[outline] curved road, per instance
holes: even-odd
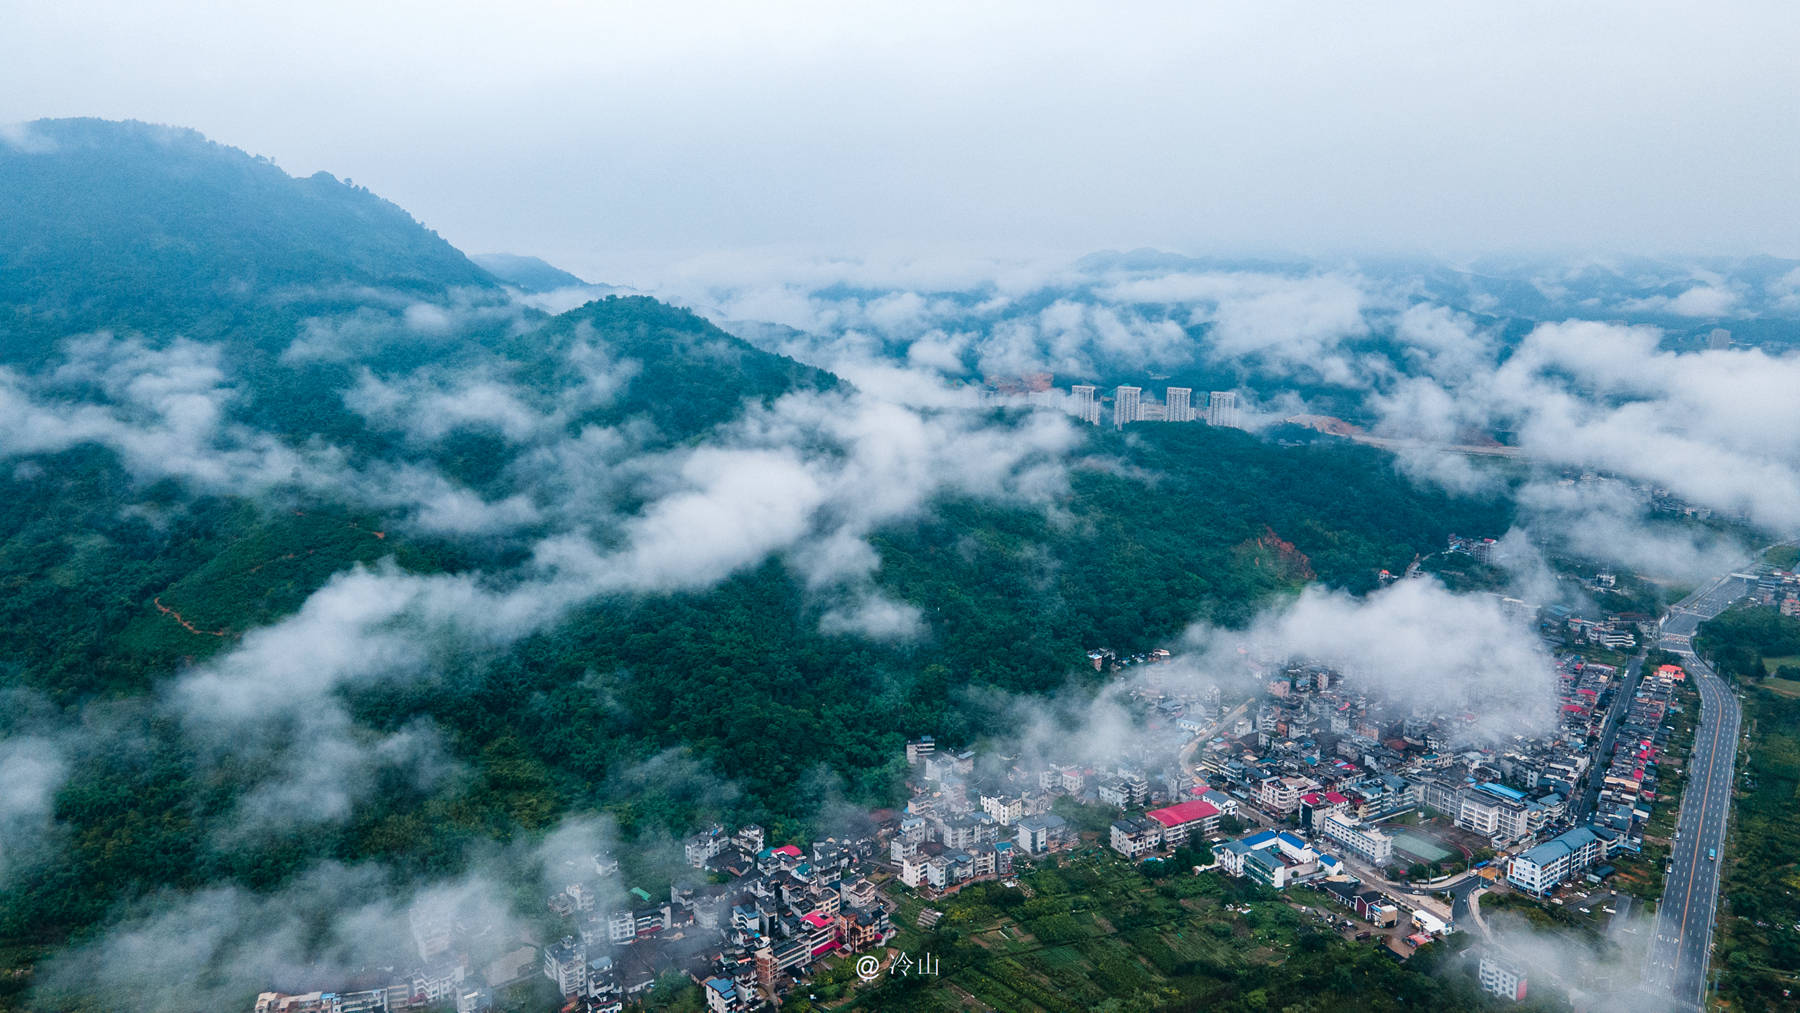
[[[1701,714],[1679,816],[1678,832],[1646,962],[1643,988],[1652,995],[1672,999],[1679,1009],[1702,1009],[1719,888],[1720,863],[1715,856],[1724,851],[1741,717],[1740,703],[1729,686],[1693,653],[1691,639],[1701,621],[1714,617],[1749,590],[1745,579],[1729,574],[1715,580],[1672,608],[1662,624],[1659,647],[1682,656],[1684,667],[1696,681],[1701,699]]]

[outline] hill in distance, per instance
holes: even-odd
[[[505,253],[477,254],[471,260],[498,279],[523,291],[533,293],[549,292],[567,288],[592,287],[590,283],[537,257]]]

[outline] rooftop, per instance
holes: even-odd
[[[1173,827],[1219,815],[1220,810],[1210,802],[1202,800],[1194,800],[1150,811],[1146,815],[1167,827]]]

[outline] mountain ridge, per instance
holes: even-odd
[[[194,323],[201,296],[212,302],[207,312],[284,295],[325,294],[348,286],[390,289],[426,297],[459,288],[498,289],[499,281],[397,205],[326,172],[294,178],[271,161],[205,138],[199,131],[133,121],[35,120],[0,137],[0,302],[15,306],[15,328],[61,330],[94,326],[185,327]]]

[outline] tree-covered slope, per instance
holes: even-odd
[[[35,121],[0,140],[0,301],[8,305],[11,326],[36,336],[36,324],[78,328],[184,324],[203,312],[276,297],[306,298],[333,286],[373,286],[429,295],[456,286],[492,287],[496,280],[398,206],[326,173],[295,179],[269,161],[211,141],[194,131],[135,122],[71,119]],[[8,359],[30,351],[13,344]]]

